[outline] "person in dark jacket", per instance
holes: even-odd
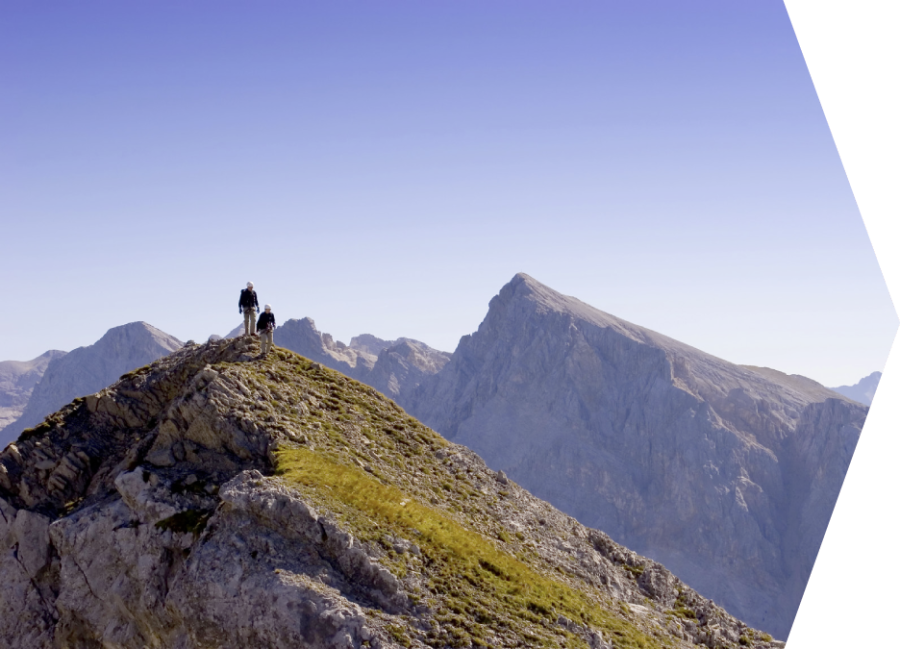
[[[271,310],[271,305],[265,304],[264,311],[260,316],[256,325],[259,333],[261,349],[261,354],[265,355],[273,348],[273,334],[276,327],[274,315]]]
[[[247,288],[241,291],[239,301],[239,313],[244,314],[244,319],[245,335],[255,335],[256,333],[254,310],[259,314],[259,306],[256,292],[253,288],[253,283],[248,281]]]

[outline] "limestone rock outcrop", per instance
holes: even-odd
[[[149,363],[181,347],[182,343],[172,336],[144,322],[136,322],[112,328],[93,345],[78,348],[66,354],[52,359],[31,394],[21,416],[0,432],[0,447],[15,439],[25,429],[38,424],[47,416],[77,397],[101,390],[125,373]]]
[[[604,530],[614,539],[662,563],[690,585],[737,616],[783,639],[788,634],[868,410],[811,380],[764,368],[740,367],[559,294],[522,273],[501,289],[476,333],[462,338],[448,365],[397,400],[409,412],[452,441],[470,447],[488,463],[586,525]]]
[[[30,361],[0,361],[0,436],[3,429],[21,416],[35,386],[43,375],[51,361],[64,356],[66,352],[55,350],[51,350]]]
[[[783,647],[697,594],[659,564],[618,545],[602,532],[586,528],[489,468],[470,450],[446,441],[371,388],[281,348],[261,360],[256,340],[242,338],[187,346],[122,377],[113,385],[69,404],[0,452],[0,645],[11,648],[156,647],[186,648],[299,647],[318,649],[562,646],[601,649],[628,647]]]

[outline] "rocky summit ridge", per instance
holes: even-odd
[[[11,647],[305,647],[309,648],[466,647],[716,648],[781,646],[697,594],[659,564],[612,542],[603,532],[587,528],[491,469],[473,451],[446,441],[371,388],[282,348],[260,360],[256,340],[244,338],[190,345],[120,378],[114,385],[72,402],[0,452],[0,645]]]

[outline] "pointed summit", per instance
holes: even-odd
[[[548,287],[529,275],[519,272],[507,284],[502,287],[499,293],[492,301],[491,307],[495,300],[499,303],[508,302],[522,299],[531,301],[545,308],[560,312],[578,311],[580,307],[588,307],[584,303],[572,297],[566,296]]]
[[[603,529],[616,539],[662,562],[688,583],[743,618],[781,638],[788,634],[867,412],[861,405],[807,378],[763,368],[739,366],[554,291],[521,272],[495,295],[477,332],[462,338],[448,365],[398,400],[408,411],[451,440],[474,449],[486,462],[585,524]]]
[[[693,393],[709,396],[734,389],[749,389],[781,399],[786,390],[790,398],[804,404],[831,399],[850,398],[805,377],[787,374],[768,368],[737,365],[647,328],[635,324],[594,307],[574,297],[563,295],[524,273],[517,273],[490,302],[489,311],[481,327],[488,323],[494,326],[527,313],[535,317],[544,318],[551,314],[565,317],[574,330],[584,331],[591,330],[602,331],[611,336],[619,335],[643,347],[657,349],[663,352],[672,366],[677,378],[684,379],[678,386]],[[692,376],[683,375],[681,371],[690,360]]]

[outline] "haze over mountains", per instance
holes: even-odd
[[[764,368],[737,366],[564,296],[520,273],[492,300],[487,316],[475,334],[464,336],[452,356],[409,338],[387,341],[365,333],[344,344],[319,331],[311,318],[286,320],[275,332],[275,343],[376,388],[443,435],[478,452],[486,462],[588,526],[604,530],[616,540],[661,562],[686,582],[739,617],[781,638],[787,636],[866,415],[866,407],[809,379]],[[33,424],[72,398],[99,390],[122,374],[182,346],[177,340],[141,322],[112,330],[96,345],[70,353],[93,349],[110,362],[103,380],[86,381],[81,368],[99,363],[91,353],[57,371],[51,361],[18,425]],[[134,326],[134,340],[149,342],[149,352],[126,357],[127,337],[118,344],[99,344],[116,330]],[[4,445],[15,437],[11,428],[0,432]]]
[[[178,339],[146,323],[139,322],[113,328],[94,344],[74,350],[66,362],[61,361],[67,352],[51,351],[31,361],[0,361],[0,448],[12,441],[25,429],[35,425],[48,415],[75,398],[98,391],[125,373],[147,364],[183,346]],[[421,342],[405,338],[387,341],[365,333],[353,338],[349,346],[333,340],[329,334],[319,332],[310,318],[289,320],[276,331],[275,342],[375,387],[392,398],[397,398],[402,390],[411,390],[425,374],[437,372],[449,359],[451,354],[433,349]],[[242,325],[227,335],[233,337],[243,330]]]
[[[0,361],[0,431],[20,417],[30,397],[35,386],[41,378],[52,360],[64,356],[66,352],[55,350],[51,350],[29,361]]]
[[[411,391],[426,377],[439,371],[451,359],[449,353],[433,349],[424,343],[408,338],[400,338],[396,340],[384,340],[369,334],[362,334],[351,339],[350,345],[334,340],[330,334],[319,332],[313,320],[308,317],[299,320],[291,318],[278,327],[274,334],[274,344],[284,347],[374,387],[387,396],[396,399]],[[244,332],[241,324],[227,335],[230,339]]]
[[[881,379],[882,373],[877,371],[863,378],[859,382],[851,386],[841,386],[830,389],[866,405],[871,405],[876,390]]]
[[[144,322],[136,322],[112,328],[94,344],[76,349],[64,355],[58,355],[49,361],[40,379],[36,384],[19,418],[0,430],[0,445],[5,446],[27,428],[37,425],[49,414],[78,397],[93,393],[106,387],[124,373],[147,364],[181,347],[183,343],[172,336]]]

